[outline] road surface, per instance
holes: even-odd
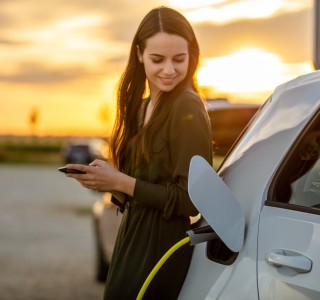
[[[104,285],[96,282],[94,277],[95,257],[95,249],[93,227],[91,216],[91,206],[100,195],[85,189],[75,181],[58,172],[56,166],[22,166],[0,165],[0,300],[7,300],[91,300],[102,299]]]

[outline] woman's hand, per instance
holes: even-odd
[[[104,192],[121,192],[133,196],[136,179],[125,174],[119,171],[106,161],[97,159],[88,165],[74,164],[67,164],[66,167],[86,172],[86,174],[81,174],[67,173],[66,176],[73,178],[80,182],[80,184],[86,188],[97,191]]]

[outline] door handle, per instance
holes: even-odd
[[[312,260],[311,260],[307,257],[300,254],[287,251],[280,249],[275,249],[267,253],[265,258],[266,262],[276,267],[286,267],[294,269],[297,272],[302,273],[306,273],[311,271],[312,267]]]

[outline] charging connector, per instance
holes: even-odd
[[[186,232],[190,239],[190,240],[189,244],[192,246],[197,244],[211,240],[217,237],[217,235],[210,225],[206,225],[208,226],[205,226],[193,229]]]

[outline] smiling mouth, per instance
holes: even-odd
[[[160,78],[161,82],[166,85],[172,85],[170,84],[174,83],[175,79],[175,77],[171,78]]]

